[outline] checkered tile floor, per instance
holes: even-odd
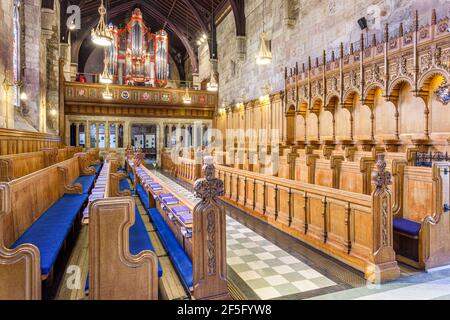
[[[329,279],[254,232],[238,222],[227,216],[227,241],[228,253],[227,262],[231,267],[261,299],[266,300],[323,288],[336,285],[337,284]]]
[[[337,284],[280,248],[232,218],[227,217],[227,261],[229,266],[250,288],[260,299],[264,300],[281,298],[286,296],[334,286]],[[165,183],[169,185],[194,203],[200,201],[191,192],[165,176],[156,171],[154,173]]]

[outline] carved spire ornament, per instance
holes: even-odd
[[[392,177],[390,172],[386,171],[386,163],[384,154],[379,154],[376,165],[377,169],[372,176],[372,180],[375,186],[375,189],[372,195],[372,209],[374,217],[373,222],[373,253],[370,257],[370,262],[366,266],[365,275],[366,273],[366,279],[373,283],[381,283],[395,279],[400,276],[400,271],[396,259],[396,255],[393,246],[393,225],[392,202],[392,194],[388,187],[392,182]]]
[[[224,183],[219,179],[215,178],[215,168],[213,162],[213,157],[208,156],[204,158],[203,174],[205,178],[197,180],[194,185],[195,195],[202,199],[195,207],[193,213],[193,252],[195,256],[193,260],[193,277],[194,295],[195,299],[203,300],[230,299],[228,291],[227,283],[226,242],[226,217],[223,207],[218,203],[217,197],[224,195]]]

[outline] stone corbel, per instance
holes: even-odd
[[[72,184],[69,180],[68,176],[68,168],[66,167],[59,167],[57,168],[59,177],[60,184],[64,194],[81,194],[83,193],[83,189],[81,184],[77,183],[76,184]]]

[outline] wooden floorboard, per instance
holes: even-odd
[[[68,261],[66,269],[59,285],[55,299],[58,300],[78,300],[87,299],[85,292],[85,286],[89,267],[88,264],[88,244],[89,240],[88,229],[88,225],[82,225],[80,232]],[[164,300],[178,300],[189,299],[189,296],[183,286],[170,260],[164,247],[161,242],[157,233],[138,197],[134,197],[150,238],[163,270],[163,275],[159,282],[160,298]],[[75,276],[75,272],[79,272]]]
[[[85,286],[88,270],[88,226],[82,226],[78,237],[68,261],[66,268],[58,289],[55,299],[58,300],[79,300],[85,298]]]

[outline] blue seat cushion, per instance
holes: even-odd
[[[135,224],[129,228],[129,247],[131,255],[137,255],[141,252],[145,250],[149,250],[155,253],[155,251],[150,239],[144,223],[142,219],[139,211],[137,205],[135,208]],[[158,260],[158,277],[162,277],[162,269]]]
[[[41,275],[48,275],[50,272],[64,243],[64,242],[72,227],[78,214],[88,199],[88,195],[85,194],[79,195],[66,194],[60,199],[39,218],[12,246],[13,249],[23,244],[31,243],[38,247],[40,253]]]
[[[149,209],[149,200],[148,195],[144,188],[143,189],[142,185],[138,184],[136,187],[136,192],[143,203],[145,209]]]
[[[414,237],[418,236],[422,225],[413,221],[401,218],[398,218],[393,220],[393,228],[394,230]]]
[[[82,185],[83,191],[84,194],[88,194],[92,188],[94,184],[95,180],[95,176],[80,176],[75,182],[75,183],[79,183]]]
[[[134,184],[134,176],[132,171],[131,171],[127,173],[129,174],[128,175],[133,184]]]
[[[171,230],[167,225],[164,220],[161,216],[157,209],[153,208],[148,210],[148,212],[153,222],[163,244],[167,252],[168,253],[175,268],[185,284],[188,289],[192,288],[193,284],[193,277],[192,262],[187,254],[184,250]]]
[[[120,191],[130,190],[131,191],[130,185],[129,184],[127,180],[126,179],[119,181]]]
[[[144,223],[141,217],[140,212],[137,206],[135,208],[135,221],[134,225],[130,227],[129,232],[129,250],[132,255],[137,255],[141,252],[145,250],[149,250],[155,253],[155,251],[150,239]],[[163,271],[158,258],[158,277],[162,277]],[[89,291],[89,273],[86,280],[85,291]]]
[[[100,174],[99,173],[102,167],[102,162],[100,162],[100,163],[94,166],[96,173],[96,174]]]

